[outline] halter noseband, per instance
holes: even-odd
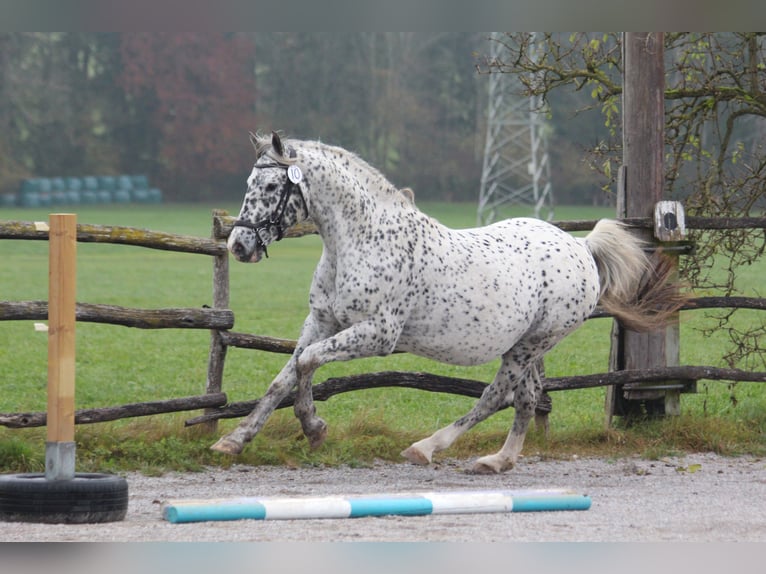
[[[301,177],[299,169],[297,181],[288,175],[287,180],[282,188],[276,208],[268,219],[264,219],[254,223],[241,219],[237,219],[233,224],[233,228],[238,227],[244,227],[255,231],[256,247],[262,248],[265,256],[268,258],[267,247],[261,237],[261,231],[276,228],[277,234],[276,241],[280,241],[283,237],[286,229],[282,221],[290,197],[293,192],[297,192],[307,216],[308,216],[308,208],[304,197],[301,191],[299,183]],[[294,158],[281,158],[283,161],[276,161],[260,165],[256,164],[254,167],[259,169],[274,168],[283,168],[288,171],[295,162]]]

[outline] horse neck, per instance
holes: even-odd
[[[343,233],[351,223],[347,218],[352,209],[355,215],[354,223],[362,223],[365,219],[375,223],[380,217],[380,210],[386,208],[392,200],[400,195],[394,187],[381,173],[354,154],[344,149],[308,141],[303,152],[315,175],[311,184],[311,191],[307,200],[311,217],[316,224],[326,243],[332,234]]]

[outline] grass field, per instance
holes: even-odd
[[[722,382],[701,382],[697,395],[683,395],[681,418],[604,430],[604,389],[556,392],[549,438],[531,433],[525,451],[561,455],[594,452],[618,455],[633,451],[653,455],[688,449],[762,453],[766,444],[766,397],[761,384],[744,382],[733,388]],[[241,459],[250,463],[315,464],[363,464],[375,458],[395,458],[400,449],[465,413],[474,400],[419,391],[383,389],[348,394],[317,405],[319,412],[330,424],[330,438],[318,452],[309,452],[291,412],[277,413]],[[207,331],[173,330],[150,331],[80,322],[77,328],[77,409],[202,394],[205,384],[209,335]],[[150,308],[169,307],[198,307],[211,304],[212,262],[209,257],[120,246],[79,243],[78,248],[78,301]],[[283,241],[269,248],[271,258],[256,265],[231,264],[231,305],[236,317],[235,330],[294,339],[307,312],[307,296],[312,273],[322,248],[318,236]],[[179,414],[78,427],[78,469],[143,468],[150,471],[167,468],[191,468],[204,464],[229,464],[232,460],[207,451],[211,438],[198,429],[183,429],[183,420],[191,415]],[[0,413],[46,410],[47,335],[34,331],[31,321],[0,322]],[[235,215],[239,205],[160,205],[78,209],[78,222],[128,226],[209,237],[212,207],[224,207]],[[0,241],[0,300],[47,299],[48,243],[43,241]],[[561,343],[545,360],[548,377],[607,371],[609,320],[593,320]],[[228,350],[223,388],[232,402],[259,397],[286,360],[286,356],[236,349]],[[471,368],[451,367],[405,354],[324,366],[317,374],[315,383],[332,376],[386,370],[423,371],[490,381],[498,362]],[[0,471],[39,470],[44,460],[44,430],[0,430]],[[705,320],[702,312],[685,314],[682,324],[682,365],[723,365],[720,358],[727,343],[724,332],[704,339],[696,330]],[[499,448],[514,415],[510,409],[489,419],[463,438],[446,456],[467,456]],[[475,205],[424,202],[420,208],[454,228],[475,225]],[[611,209],[557,208],[556,219],[585,219],[612,215]],[[742,271],[743,295],[754,295],[766,270],[766,262]],[[48,220],[47,210],[2,209],[1,220]],[[740,312],[739,322],[763,321],[755,312]],[[221,433],[237,422],[221,422]]]

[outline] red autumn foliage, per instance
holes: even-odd
[[[147,148],[146,153],[156,153],[157,167],[152,176],[171,196],[177,195],[189,199],[212,197],[224,187],[240,180],[252,159],[252,151],[247,143],[247,133],[255,124],[253,105],[255,98],[255,84],[253,70],[253,44],[233,34],[176,32],[172,33],[123,33],[120,49],[122,68],[118,80],[132,109],[149,110],[150,126],[146,126],[143,140]]]

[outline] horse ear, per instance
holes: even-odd
[[[250,140],[252,144],[255,149],[256,154],[256,158],[260,157],[265,151],[268,145],[268,141],[266,138],[257,135],[250,131],[249,134]]]
[[[284,157],[285,155],[284,151],[284,147],[278,134],[274,131],[272,131],[272,146],[276,154],[280,157]]]

